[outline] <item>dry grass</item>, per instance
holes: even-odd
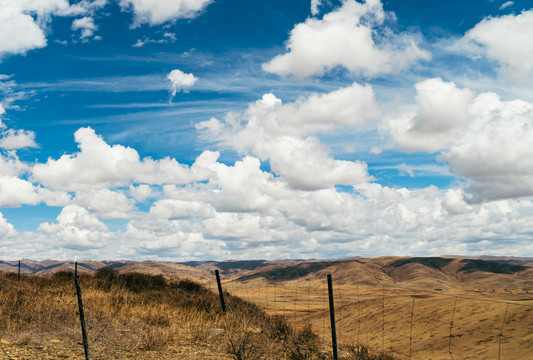
[[[338,343],[345,345],[341,352],[346,356],[366,356],[367,350],[374,349],[378,357],[382,351],[401,359],[423,359],[450,359],[450,348],[457,358],[494,359],[501,351],[501,359],[528,359],[533,349],[533,298],[521,288],[508,291],[493,288],[481,290],[460,283],[447,289],[446,294],[438,290],[413,292],[413,290],[395,287],[367,286],[356,286],[350,283],[338,284],[334,282],[337,334]],[[297,330],[310,325],[322,339],[330,339],[328,295],[325,279],[317,280],[270,283],[261,278],[244,282],[234,281],[225,285],[232,293],[258,305],[270,314],[283,317]],[[500,340],[499,334],[503,330],[504,337]],[[515,284],[507,283],[509,289]]]
[[[328,358],[330,350],[309,327],[296,332],[283,318],[268,315],[256,305],[226,294],[228,312],[221,313],[218,296],[203,285],[190,280],[170,281],[160,276],[131,273],[120,274],[112,270],[102,269],[94,275],[81,275],[80,280],[84,295],[85,310],[92,356],[126,359],[263,359],[316,360]],[[0,359],[84,359],[73,274],[63,272],[50,276],[25,276],[18,282],[15,274],[0,274]],[[362,359],[354,354],[344,359]]]

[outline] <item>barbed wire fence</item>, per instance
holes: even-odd
[[[334,308],[330,308],[326,278],[323,282],[297,280],[293,281],[275,282],[262,279],[243,281],[230,280],[222,283],[223,290],[259,306],[269,314],[279,316],[291,323],[298,330],[310,325],[326,343],[331,345],[332,324],[329,320],[331,311],[336,311],[335,329],[336,342],[343,350],[364,347],[382,355],[400,359],[502,359],[530,359],[533,352],[533,299],[526,293],[514,300],[498,300],[443,292],[442,290],[426,290],[395,285],[366,285],[341,282],[333,282]]]
[[[89,305],[79,281],[79,277],[77,269],[78,265],[76,261],[75,266],[74,279],[78,300],[80,322],[84,348],[85,360],[106,359],[121,359],[112,343],[104,334],[107,324],[101,322],[94,311]]]

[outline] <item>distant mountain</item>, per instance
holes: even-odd
[[[110,267],[122,272],[139,272],[151,274],[160,274],[172,279],[189,278],[204,282],[212,283],[215,270],[219,270],[224,278],[244,282],[262,281],[275,282],[322,281],[327,274],[333,274],[336,283],[347,284],[373,285],[391,283],[426,289],[446,289],[460,283],[476,287],[498,288],[519,287],[533,289],[533,267],[526,266],[532,258],[483,257],[489,259],[484,261],[481,257],[471,258],[463,258],[455,256],[443,257],[398,257],[354,258],[346,260],[251,260],[247,261],[233,260],[219,262],[215,261],[202,261],[181,263],[146,261],[79,261],[78,266],[79,273],[91,273],[103,267]],[[51,275],[60,271],[74,271],[74,261],[43,260],[45,261],[21,260],[21,274]],[[0,271],[18,271],[18,261],[0,261]]]
[[[458,259],[434,257],[425,258],[421,257],[381,257],[363,259],[331,262],[327,261],[322,262],[289,264],[280,266],[271,266],[257,269],[236,279],[244,282],[264,279],[271,282],[286,281],[306,281],[323,280],[328,273],[333,275],[335,283],[348,284],[374,285],[391,283],[424,289],[438,289],[450,288],[460,283],[476,287],[497,288],[516,287],[533,288],[533,268],[525,266],[473,259]]]
[[[524,266],[533,267],[533,257],[523,257],[501,256],[490,256],[486,255],[476,256],[471,256],[449,255],[443,255],[439,257],[446,258],[457,258],[468,259],[481,260],[493,262],[502,263],[513,265],[519,265]]]

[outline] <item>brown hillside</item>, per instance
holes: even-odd
[[[236,277],[239,282],[263,281],[274,282],[301,282],[322,281],[330,273],[338,284],[350,284],[373,285],[394,283],[404,286],[425,289],[447,289],[461,284],[477,288],[533,288],[533,269],[528,267],[470,259],[424,258],[380,257],[375,258],[341,261],[329,261],[271,266],[265,267],[250,271],[247,275]]]
[[[137,272],[152,275],[162,275],[170,279],[183,279],[187,278],[192,279],[206,283],[213,282],[215,277],[208,271],[184,265],[173,263],[147,261],[149,262],[142,262],[127,264],[117,269],[120,273],[133,272]]]

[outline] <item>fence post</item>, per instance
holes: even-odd
[[[85,360],[90,360],[89,347],[87,334],[85,324],[84,310],[81,292],[81,288],[79,283],[79,279],[77,269],[77,261],[75,264],[75,274],[74,278],[77,295],[80,321],[83,341],[84,350],[85,356]]]
[[[215,270],[215,272],[217,283],[219,294],[221,305],[222,311],[225,312],[226,310],[225,304],[222,287],[221,284],[219,272],[218,270]]]
[[[331,274],[327,274],[328,290],[329,300],[330,314],[331,328],[332,338],[333,358],[334,360],[338,360],[338,352],[337,348],[336,329],[335,320],[334,303],[333,294],[332,279]]]
[[[18,281],[20,281],[21,275],[21,262],[19,259],[18,264]]]

